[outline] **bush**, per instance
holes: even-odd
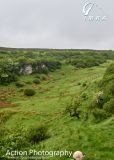
[[[21,90],[20,88],[18,92],[23,92],[24,90],[22,87]]]
[[[96,119],[102,120],[110,116],[114,113],[114,97],[113,99],[114,95],[114,63],[110,65],[107,69],[104,75],[102,80],[101,80],[99,84],[99,88],[103,90],[101,91],[99,91],[96,95],[90,107],[90,112],[91,110],[93,114]]]
[[[6,84],[6,85],[12,82],[16,82],[18,80],[18,76],[12,73],[13,74],[9,73],[11,74],[1,74],[0,77],[0,83],[2,84]]]
[[[83,100],[87,100],[88,98],[88,97],[87,93],[83,93],[81,96],[81,97]]]
[[[20,124],[15,127],[17,128],[3,128],[3,126],[0,126],[0,132],[1,130],[0,137],[0,145],[1,143],[0,150],[0,156],[1,160],[6,160],[8,156],[9,155],[4,154],[8,148],[8,150],[25,150],[25,148],[30,147],[30,143],[29,143],[26,135],[27,133],[26,134],[26,130],[23,126],[21,127],[20,128]],[[13,157],[13,159],[15,158],[11,155],[10,159],[11,158],[12,159]],[[5,158],[2,158],[3,157]]]
[[[38,74],[36,74],[35,77],[36,78],[40,79],[40,75]]]
[[[93,98],[92,102],[89,107],[90,110],[93,110],[97,108],[102,109],[103,108],[104,100],[104,93],[101,91],[100,91],[96,93]]]
[[[48,129],[46,125],[38,125],[40,126],[35,126],[30,129],[29,131],[28,138],[30,142],[34,144],[37,143],[38,143],[48,138],[49,138]]]
[[[77,85],[81,85],[81,81],[80,83],[79,81]]]
[[[104,88],[106,93],[111,96],[113,97],[114,95],[114,81],[112,81],[108,82],[108,84],[104,87],[106,88]]]
[[[42,69],[42,73],[44,74],[48,74],[49,71],[47,67],[46,67]]]
[[[14,84],[18,87],[24,87],[25,85],[25,83],[23,82],[17,82]]]
[[[103,108],[106,112],[107,114],[112,115],[114,112],[114,98],[112,98],[112,100],[111,98],[109,102],[108,100],[108,102],[104,104]]]
[[[43,75],[41,77],[42,80],[47,80],[47,76]]]
[[[24,95],[28,96],[32,96],[36,94],[34,93],[36,93],[34,89],[26,89],[25,88]]]
[[[32,84],[32,82],[31,81],[27,81],[24,83],[28,84]]]
[[[82,85],[82,87],[86,87],[88,85],[84,82]]]
[[[40,82],[40,79],[36,78],[38,79],[34,79],[33,82],[33,83],[38,84],[40,84],[41,80]]]
[[[80,108],[79,110],[80,104],[80,100],[81,99],[77,98],[73,100],[67,105],[67,106],[65,110],[65,113],[69,113],[71,117],[75,117],[74,116],[78,118],[79,120],[80,116]]]
[[[96,122],[99,122],[107,118],[107,113],[102,109],[95,108],[97,109],[94,109],[92,113]]]
[[[91,67],[98,66],[103,63],[105,62],[105,60],[97,58],[83,57],[82,58],[71,60],[71,62],[69,62],[77,68],[86,68]]]
[[[111,83],[114,83],[114,63],[112,63],[107,69],[104,75],[102,80],[100,81],[99,86],[100,87],[104,89],[108,87],[110,88],[110,85],[114,85]],[[107,87],[107,85],[108,85],[108,86]]]

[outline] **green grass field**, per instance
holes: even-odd
[[[83,151],[86,155],[85,160],[114,160],[114,116],[106,120],[99,123],[92,123],[88,121],[83,120],[79,120],[75,117],[70,117],[69,114],[64,114],[65,109],[70,100],[74,97],[79,96],[84,93],[88,94],[88,99],[82,102],[81,106],[83,110],[87,109],[88,104],[91,102],[93,95],[97,92],[98,88],[97,86],[99,81],[101,80],[104,74],[106,69],[109,65],[110,61],[97,67],[88,68],[84,69],[80,69],[76,70],[73,66],[64,64],[61,70],[56,70],[55,72],[49,73],[46,80],[41,82],[40,84],[32,84],[34,83],[26,84],[22,89],[16,87],[13,83],[8,86],[0,86],[0,90],[4,90],[7,92],[13,89],[13,93],[12,90],[8,99],[9,103],[13,104],[15,106],[6,105],[4,108],[4,104],[1,104],[0,112],[11,113],[4,121],[5,126],[9,128],[16,128],[18,124],[25,127],[23,128],[29,128],[34,125],[41,124],[41,123],[46,124],[49,128],[50,138],[35,145],[30,147],[39,150],[45,150],[49,151],[58,150],[69,150],[73,152],[77,150]],[[23,96],[23,88],[34,88],[37,94],[32,97]],[[34,75],[24,76],[20,77],[20,81],[25,82],[32,82]],[[48,159],[57,160],[69,160],[73,157],[64,156],[60,158],[56,156]],[[87,84],[87,88],[82,86],[83,82]],[[81,85],[78,84],[81,83]]]

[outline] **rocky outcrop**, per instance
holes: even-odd
[[[24,67],[20,69],[20,74],[29,75],[33,73],[33,70],[31,65],[28,65],[24,66]]]

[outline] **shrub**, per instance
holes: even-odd
[[[40,126],[35,126],[30,129],[29,131],[28,138],[30,142],[34,144],[37,143],[38,143],[48,138],[49,138],[48,129],[46,125],[38,125]]]
[[[16,82],[18,79],[17,75],[16,75],[12,73],[13,74],[9,73],[11,74],[1,74],[0,77],[0,83],[3,84],[8,84],[12,82]]]
[[[82,85],[82,87],[86,87],[88,85],[84,82]]]
[[[48,74],[49,71],[47,67],[43,68],[42,69],[42,73],[44,74]]]
[[[99,109],[97,108],[93,110],[92,113],[96,122],[99,122],[107,118],[107,116],[106,112],[102,109]]]
[[[38,84],[40,84],[41,80],[40,82],[40,79],[36,78],[38,79],[34,79],[33,82],[33,83]]]
[[[19,92],[23,92],[24,90],[22,87],[19,91]]]
[[[0,151],[0,157],[4,156],[2,157],[6,158],[4,160],[8,159],[7,158],[7,155],[3,154],[6,152],[6,149],[13,150],[23,150],[23,149],[28,147],[31,144],[28,141],[26,134],[27,134],[26,131],[27,130],[23,127],[20,127],[20,124],[15,127],[17,128],[3,128],[3,126],[0,126],[1,133],[0,134],[0,142],[1,146],[2,146],[4,147],[0,147],[1,151],[0,149],[1,153]],[[14,160],[14,157],[11,156],[10,158],[12,159],[13,158]],[[2,158],[1,158],[2,160],[4,159]]]
[[[79,81],[77,85],[81,85],[81,81],[80,83]]]
[[[14,62],[12,59],[10,59],[7,57],[8,58],[0,59],[0,83],[3,84],[8,84],[12,82],[16,82],[18,78],[17,75],[18,77],[18,65],[15,63]]]
[[[41,77],[42,80],[47,80],[47,76],[43,75]]]
[[[110,116],[114,113],[114,97],[113,99],[114,95],[114,63],[110,65],[107,69],[104,75],[102,80],[101,80],[99,84],[99,88],[103,90],[101,91],[99,91],[96,95],[90,107],[90,109],[93,113],[94,117],[97,119],[102,120]]]
[[[38,74],[36,74],[35,77],[36,78],[40,79],[40,75]]]
[[[65,112],[70,114],[71,117],[75,116],[76,117],[79,119],[80,117],[80,108],[79,110],[80,104],[80,99],[78,98],[73,100],[67,105]]]
[[[34,93],[36,93],[34,89],[26,89],[25,88],[24,95],[28,96],[32,96],[36,94]]]
[[[114,81],[112,81],[108,82],[108,84],[104,87],[106,88],[104,88],[107,94],[111,96],[114,96]]]
[[[107,69],[104,75],[102,80],[100,81],[99,86],[100,88],[101,86],[104,90],[106,86],[107,88],[107,84],[110,89],[110,84],[111,86],[113,82],[114,84],[114,63],[112,63]]]
[[[114,112],[114,98],[112,98],[112,100],[111,98],[109,102],[108,100],[108,102],[104,104],[103,108],[106,112],[107,114],[112,115]]]
[[[93,109],[98,108],[102,109],[103,108],[104,100],[104,93],[101,91],[100,91],[96,93],[93,98],[91,105],[89,107],[90,110],[95,110]]]
[[[0,135],[0,139],[1,139],[9,133],[8,128],[7,130],[6,126],[3,125],[5,124],[0,123],[0,132],[1,130]]]
[[[80,96],[84,99],[82,100],[87,100],[88,98],[88,97],[87,93],[84,93]]]
[[[31,81],[27,81],[24,83],[28,84],[32,84],[32,82]]]
[[[71,60],[71,62],[69,62],[77,68],[86,68],[91,67],[98,66],[106,61],[106,60],[102,58],[103,59],[96,58],[92,57],[94,58],[90,57],[92,58],[88,57],[82,57],[82,58]]]
[[[17,82],[14,84],[18,87],[24,87],[25,85],[25,83],[23,82]]]

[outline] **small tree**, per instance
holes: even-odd
[[[77,98],[73,100],[67,105],[65,112],[70,114],[71,117],[76,116],[79,120],[80,116],[80,109],[79,111],[80,104],[80,100],[81,99]]]

